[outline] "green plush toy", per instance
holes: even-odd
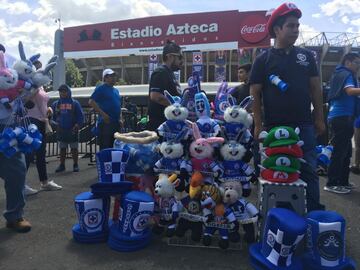
[[[261,165],[267,169],[271,169],[271,170],[289,173],[294,173],[299,171],[301,164],[300,165],[300,160],[292,156],[283,154],[278,154],[280,155],[275,155],[267,157],[263,162]]]
[[[276,147],[296,144],[301,145],[304,143],[300,139],[298,134],[300,133],[299,127],[294,130],[292,127],[284,126],[278,126],[280,127],[275,127],[270,130],[267,134],[264,133],[261,135],[265,137],[263,144],[264,147]]]

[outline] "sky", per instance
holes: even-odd
[[[122,20],[126,19],[162,15],[231,10],[247,11],[256,10],[267,10],[278,7],[284,1],[268,0],[263,1],[237,0],[198,0],[194,1],[186,0],[159,0],[155,1],[147,0],[46,0],[35,1],[31,0],[22,1],[13,0],[0,0],[0,41],[6,48],[8,53],[19,58],[17,47],[19,40],[23,42],[27,58],[36,53],[41,53],[41,59],[44,63],[53,55],[54,34],[59,25],[57,19],[60,19],[60,28],[80,25]],[[311,37],[320,32],[348,32],[360,35],[360,0],[294,0],[293,2],[302,10],[303,16],[300,21],[300,29],[305,37]]]

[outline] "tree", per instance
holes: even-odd
[[[83,87],[84,85],[83,77],[79,70],[71,59],[67,59],[65,64],[66,80],[66,84],[67,84],[71,87]]]

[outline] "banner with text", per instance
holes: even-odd
[[[201,51],[230,50],[240,48],[262,47],[270,45],[270,39],[266,29],[266,25],[268,18],[265,11],[258,11],[240,12],[236,10],[229,11],[209,12],[205,12],[189,14],[179,14],[132,19],[127,20],[85,25],[64,28],[64,38],[63,42],[64,50],[64,57],[69,58],[77,58],[106,57],[135,54],[139,55],[160,54],[167,40],[172,40],[182,47],[183,51]]]

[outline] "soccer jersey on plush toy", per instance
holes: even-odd
[[[259,213],[256,207],[251,203],[242,198],[241,198],[234,203],[226,206],[228,207],[226,208],[230,208],[233,212],[237,220],[240,221],[249,219],[255,216]]]
[[[244,128],[244,124],[234,123],[225,123],[224,126],[227,137],[229,141],[232,140],[236,141],[242,144],[247,148],[250,147],[253,140],[253,137],[250,132],[249,129]]]
[[[207,158],[201,159],[191,158],[191,160],[187,162],[186,170],[190,173],[195,172],[193,171],[198,171],[204,174],[204,182],[212,184],[214,181],[213,182],[213,178],[211,175],[215,172],[222,171],[222,170],[218,163],[211,159]]]
[[[32,88],[32,84],[27,82],[23,80],[18,80],[16,85],[14,87],[7,89],[0,89],[0,99],[2,103],[6,102],[10,102],[14,100],[20,94],[21,90],[22,89],[29,90]]]
[[[158,210],[160,218],[160,224],[164,224],[166,220],[167,221],[173,221],[175,220],[179,211],[178,201],[174,198],[176,197],[165,198],[159,197],[156,201],[157,210]]]
[[[156,171],[163,170],[167,172],[173,172],[178,171],[183,168],[186,168],[186,161],[182,158],[174,158],[174,159],[162,157],[162,158],[155,163],[154,170]]]
[[[205,224],[205,228],[204,235],[212,235],[214,234],[216,230],[218,230],[220,235],[224,238],[227,238],[228,234],[229,226],[230,224],[235,222],[236,218],[231,208],[225,208],[225,212],[223,216],[214,215],[214,219],[212,222],[206,223]]]
[[[196,122],[197,125],[200,131],[202,138],[216,137],[220,132],[221,129],[218,123],[218,122],[213,119],[206,117],[200,117]]]
[[[254,170],[251,166],[244,162],[240,160],[234,160],[236,161],[229,160],[225,160],[222,162],[222,166],[224,171],[222,177],[226,179],[226,178],[234,180],[247,181],[247,177],[251,176],[254,172]]]
[[[195,222],[201,221],[201,218],[195,217],[198,216],[202,217],[202,210],[201,203],[199,199],[190,198],[188,195],[180,200],[180,206],[183,208],[184,212],[190,214],[190,215],[186,216],[182,216],[187,220]]]
[[[179,121],[169,120],[167,120],[161,124],[158,129],[158,132],[160,136],[164,138],[165,141],[178,140],[178,141],[185,140],[187,139],[190,134],[190,129],[185,122]]]

